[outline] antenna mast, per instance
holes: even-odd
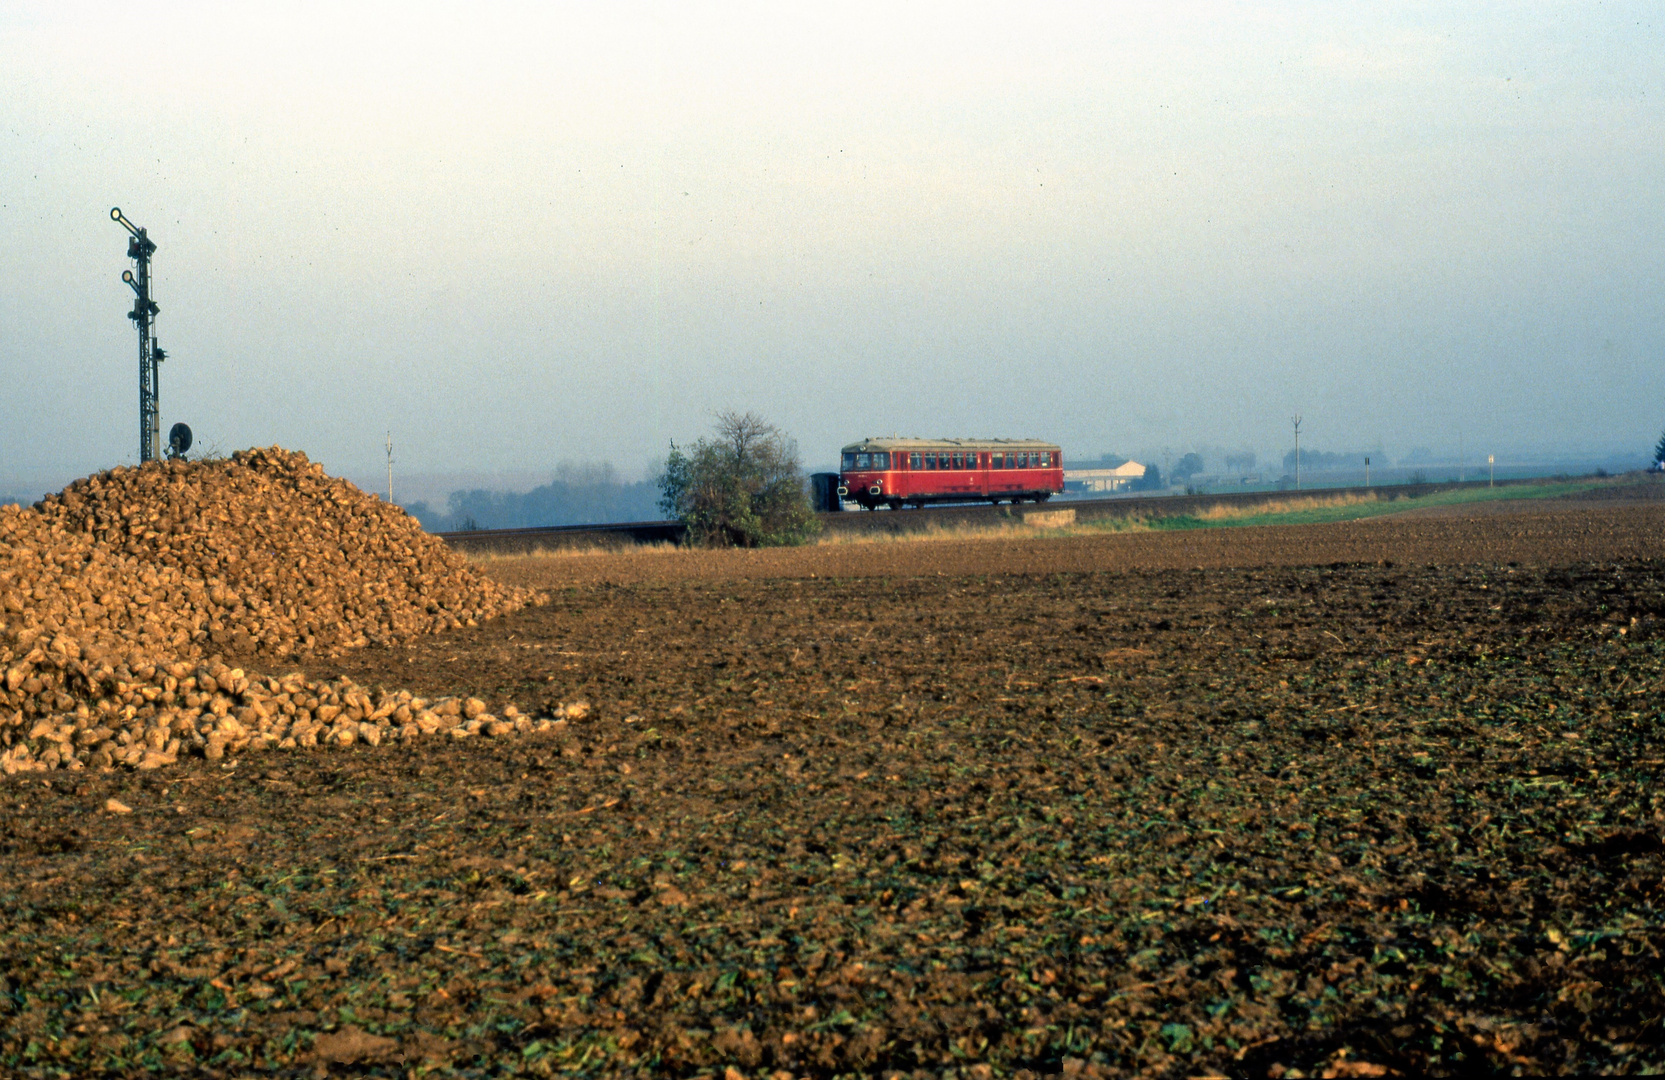
[[[145,229],[134,226],[118,208],[112,208],[111,218],[130,232],[128,255],[137,264],[137,274],[130,270],[123,273],[122,278],[133,290],[136,296],[133,310],[127,315],[137,325],[139,337],[139,431],[141,464],[160,457],[159,404],[159,364],[166,356],[152,335],[152,320],[160,311],[150,295],[150,258],[157,246],[148,238]]]
[[[391,434],[388,430],[386,443],[387,461],[388,503],[393,505],[393,463]]]

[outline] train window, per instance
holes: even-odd
[[[928,470],[935,470],[937,466],[936,458],[934,454],[927,454],[923,456],[924,468]]]
[[[874,468],[880,470],[888,470],[890,467],[890,456],[889,452],[880,452],[873,455]]]
[[[922,466],[921,454],[917,452],[913,452],[909,454],[908,469],[919,470]]]
[[[996,469],[1004,468],[1004,452],[994,452],[992,455],[992,467]]]
[[[856,454],[848,452],[842,455],[842,471],[849,471],[855,469]]]
[[[1046,452],[1040,452],[1038,455],[1038,463],[1039,467],[1050,467],[1050,455]]]
[[[855,468],[858,470],[867,470],[870,466],[871,455],[866,453],[858,453],[856,456],[856,463]]]
[[[1018,455],[1018,468],[1029,468],[1029,454],[1026,452],[1020,452]]]
[[[952,468],[956,470],[964,469],[964,454],[956,452],[951,455],[952,461]]]

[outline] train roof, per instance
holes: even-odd
[[[893,437],[889,438],[869,438],[844,446],[840,452],[906,451],[942,448],[987,449],[992,450],[1015,449],[1058,450],[1058,444],[1039,440],[1019,439],[968,439],[950,438],[926,439]]]

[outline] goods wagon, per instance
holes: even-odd
[[[893,509],[945,502],[1041,502],[1063,490],[1062,454],[1058,445],[1034,440],[935,439],[867,439],[842,448],[838,494],[871,510],[883,504]]]

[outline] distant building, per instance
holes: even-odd
[[[1133,483],[1143,478],[1147,467],[1135,461],[1130,460],[1112,469],[1066,469],[1063,474],[1066,492],[1111,493],[1129,489]]]

